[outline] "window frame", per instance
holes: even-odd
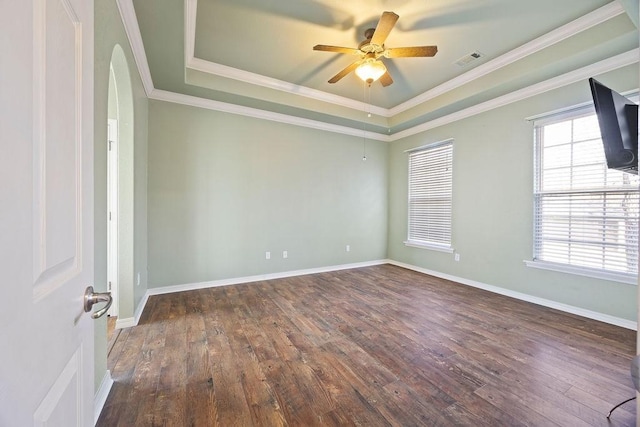
[[[583,276],[637,285],[638,275],[633,273],[588,267],[537,259],[536,243],[538,238],[538,217],[537,213],[539,200],[546,194],[550,194],[554,192],[540,190],[541,170],[542,142],[540,134],[545,126],[570,120],[574,120],[596,114],[593,105],[589,103],[562,111],[531,119],[534,123],[534,131],[533,198],[533,245],[532,250],[533,256],[531,261],[526,260],[525,264],[530,267]],[[579,189],[574,191],[561,191],[562,194],[577,194],[586,192]],[[612,194],[620,191],[618,188],[610,190],[603,193]],[[577,141],[572,137],[571,145]],[[635,193],[640,193],[637,187]]]
[[[438,251],[448,253],[454,253],[452,245],[453,223],[453,145],[454,139],[448,139],[428,144],[404,151],[408,153],[407,164],[408,169],[407,178],[407,239],[403,242],[405,246]],[[412,224],[412,177],[411,164],[412,156],[417,154],[442,148],[444,146],[448,146],[450,151],[448,152],[449,160],[447,164],[449,172],[449,183],[450,189],[448,209],[449,210],[448,229],[444,232],[448,234],[448,242],[443,242],[433,241],[411,238]]]

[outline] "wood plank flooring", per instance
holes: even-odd
[[[122,330],[109,355],[109,368],[115,381],[97,426],[349,426],[635,426],[635,402],[616,409],[609,423],[605,416],[614,405],[634,395],[628,366],[635,353],[635,332],[387,265],[150,297],[139,326]]]

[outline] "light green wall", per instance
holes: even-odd
[[[639,19],[640,9],[638,0],[617,0],[622,4],[626,11],[629,17],[637,28],[639,25]]]
[[[388,258],[446,274],[634,321],[636,317],[636,286],[529,268],[523,263],[532,257],[533,125],[524,118],[590,101],[587,80],[389,144],[367,141],[368,162],[361,162],[362,139],[158,101],[149,102],[149,288],[185,284]],[[403,246],[406,235],[407,160],[405,149],[454,137],[454,183],[453,244],[462,261],[454,262],[453,255]],[[638,65],[597,77],[619,91],[636,89]],[[265,261],[264,252],[270,251],[273,259]],[[282,259],[282,250],[289,251],[289,259]],[[353,251],[343,251],[348,243]]]
[[[95,286],[98,291],[106,290],[106,127],[108,112],[109,64],[115,44],[122,46],[131,78],[133,107],[131,173],[133,178],[130,232],[133,258],[128,280],[133,282],[132,291],[120,305],[123,316],[132,316],[148,287],[156,287],[320,267],[389,258],[436,271],[636,321],[636,287],[622,284],[527,268],[522,261],[531,258],[532,236],[532,126],[523,118],[589,100],[584,85],[576,84],[390,144],[367,141],[368,161],[361,162],[363,139],[146,99],[115,1],[95,0]],[[454,137],[454,245],[462,260],[454,263],[452,255],[405,247],[407,170],[405,149]],[[106,370],[106,323],[103,318],[95,323],[95,380],[97,388]],[[636,66],[601,77],[603,83],[624,82],[615,89],[626,90],[638,87]],[[137,272],[141,275],[141,286],[135,286]],[[264,251],[271,251],[272,260],[265,260]],[[282,250],[289,251],[289,259],[282,259]]]
[[[111,0],[95,0],[95,33],[94,106],[95,148],[94,152],[95,196],[94,206],[95,210],[95,263],[94,286],[97,291],[106,291],[107,263],[107,219],[106,215],[107,207],[107,131],[109,79],[109,66],[114,48],[117,44],[121,46],[125,54],[130,74],[133,97],[133,114],[134,120],[132,132],[133,138],[133,205],[132,209],[133,255],[133,270],[142,272],[141,285],[133,288],[133,299],[129,301],[128,315],[132,316],[135,309],[146,291],[147,251],[147,214],[146,210],[147,162],[148,103],[115,1]],[[106,358],[106,319],[102,318],[95,322],[95,384],[98,388],[107,369]]]
[[[375,260],[386,258],[387,214],[387,144],[370,140],[366,142],[367,161],[362,161],[363,139],[256,119],[157,101],[150,101],[149,114],[149,287],[193,283]],[[265,251],[271,251],[271,260],[265,260]],[[288,251],[289,257],[283,260],[283,250]],[[346,244],[351,246],[351,252],[344,251]]]
[[[391,143],[389,162],[389,258],[423,268],[634,321],[636,320],[636,286],[525,267],[523,260],[532,260],[533,182],[533,125],[524,119],[591,100],[588,83],[584,81],[547,93]],[[453,254],[449,254],[404,246],[407,234],[407,149],[454,137],[453,184],[454,191],[452,243],[461,260],[455,263]],[[601,81],[620,91],[638,88],[638,69],[636,65],[599,77]]]

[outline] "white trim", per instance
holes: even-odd
[[[157,288],[151,288],[146,292],[150,295],[157,295],[217,287],[233,285],[285,278],[350,269],[386,264],[389,260],[383,259],[356,263],[346,264],[283,272],[226,279],[204,282],[168,286]]]
[[[111,285],[108,290],[110,291],[113,299],[113,303],[108,311],[108,315],[117,317],[119,312],[120,289],[119,288],[119,264],[118,255],[119,251],[118,226],[119,208],[118,210],[119,198],[119,156],[118,158],[119,148],[118,121],[114,119],[108,119],[107,130],[107,242],[107,283]],[[116,99],[117,97],[117,84],[114,77],[114,83],[116,86]],[[111,74],[114,70],[111,66]]]
[[[94,398],[94,425],[96,425],[100,415],[103,409],[107,399],[110,391],[114,382],[111,376],[110,370],[107,370],[104,375],[100,384],[100,386],[96,392]]]
[[[624,9],[619,2],[612,2],[527,43],[495,59],[473,69],[390,109],[373,106],[369,107],[371,111],[380,116],[389,118],[415,107],[447,92],[453,90],[568,38],[624,13]],[[364,103],[340,96],[264,76],[205,60],[195,57],[195,48],[197,0],[185,0],[185,67],[207,73],[277,90],[299,95],[326,102],[362,111]]]
[[[153,84],[132,0],[117,0],[117,4],[146,93],[149,98],[189,105],[237,114],[354,136],[360,137],[364,136],[362,130],[345,126],[333,125],[321,122],[200,98],[187,96],[200,101],[184,101],[184,95],[155,90]],[[586,78],[638,62],[638,49],[630,51],[566,74],[474,106],[407,129],[392,135],[366,132],[366,138],[391,142],[482,113]],[[376,114],[388,118],[413,106],[417,99],[423,102],[448,90],[454,89],[518,59],[541,49],[616,16],[625,11],[617,2],[612,2],[520,47],[492,61],[482,65],[442,85],[391,109],[373,107]],[[293,93],[361,111],[363,103],[342,97],[245,72],[237,75],[231,67],[201,64],[206,69],[211,66],[213,71],[228,73],[227,77],[280,90],[289,90]],[[185,60],[187,65],[194,68],[200,63],[194,58],[197,0],[185,0]],[[261,77],[254,82],[250,79]]]
[[[148,301],[149,296],[149,292],[147,290],[143,296],[137,307],[135,311],[134,316],[135,325],[138,325],[139,321]]]
[[[389,259],[381,259],[372,261],[285,272],[218,280],[214,281],[185,284],[148,289],[139,306],[139,311],[141,315],[149,296],[216,287],[233,285],[305,275],[387,264],[393,265],[476,288],[554,309],[633,330],[637,330],[638,322],[625,319],[538,297],[456,276],[435,271]]]
[[[636,63],[640,60],[640,48],[632,50],[553,78],[515,91],[510,93],[456,112],[421,124],[391,135],[391,142],[410,136],[454,122],[501,107],[556,89],[581,81],[589,77]]]
[[[150,293],[147,289],[147,292],[143,296],[140,302],[136,308],[134,315],[134,317],[125,318],[119,319],[121,318],[117,318],[115,328],[120,329],[137,326],[148,301],[149,295],[150,297]]]
[[[214,281],[184,284],[148,289],[137,307],[134,317],[129,318],[117,319],[115,328],[119,329],[137,326],[150,296],[166,294],[200,289],[249,283],[266,280],[270,280],[319,273],[371,266],[385,264],[390,261],[383,259],[358,263],[354,263],[300,270],[285,272],[234,278],[224,279]]]
[[[623,13],[625,9],[617,2],[612,2],[602,7],[521,46],[493,60],[483,64],[473,69],[390,109],[391,117],[415,107],[434,98],[471,82],[512,63],[590,28]]]
[[[132,0],[116,0],[117,5],[119,10],[127,37],[129,41],[138,70],[140,76],[147,96],[153,91],[154,87],[139,27]]]
[[[390,109],[373,106],[369,107],[372,112],[382,117],[390,118],[446,92],[454,89],[549,46],[616,16],[624,12],[624,8],[617,2],[612,2],[546,34],[468,72],[441,85]],[[207,61],[194,57],[197,7],[197,0],[184,0],[185,14],[185,67],[205,72],[326,102],[358,110],[363,110],[365,103],[325,92],[290,83]],[[146,93],[149,97],[154,88],[132,0],[116,0]],[[477,114],[472,108],[464,110],[469,115],[461,114],[456,117],[456,113],[425,123],[426,127],[417,126],[395,134],[389,141],[392,141]],[[336,126],[330,131],[347,134],[352,136],[354,131],[344,126]],[[492,107],[490,101],[481,105],[489,109],[504,105],[499,103]],[[247,107],[236,106],[231,113],[238,114]],[[266,114],[260,117],[271,121],[270,115]],[[253,117],[252,112],[246,111],[244,115]],[[294,124],[302,125],[306,119]],[[607,59],[598,64],[607,63]],[[636,49],[636,57],[634,62],[638,61]],[[514,99],[509,102],[514,102],[520,99]],[[316,126],[306,126],[321,129]],[[606,69],[599,72],[610,71]],[[478,112],[489,111],[485,109]],[[539,87],[534,85],[529,88]]]
[[[589,77],[610,71],[639,62],[640,49],[635,49],[542,82],[453,113],[415,126],[391,135],[380,134],[375,132],[364,132],[360,129],[326,123],[248,107],[155,89],[147,96],[152,99],[175,103],[273,121],[353,136],[382,141],[387,142],[392,142],[461,120],[513,103],[583,80]]]
[[[242,70],[194,57],[186,64],[187,68],[205,73],[235,80],[250,84],[259,86],[309,98],[360,111],[367,111],[386,118],[390,117],[389,109],[368,104],[348,98],[303,86]]]
[[[462,284],[528,302],[595,320],[633,330],[638,330],[638,325],[637,321],[632,321],[618,317],[605,314],[534,296],[491,285],[435,271],[404,263],[392,260],[388,263],[394,265],[425,274],[456,282]]]
[[[185,45],[184,44],[185,64],[188,64],[194,57],[197,14],[197,0],[184,0],[185,35],[184,39]]]
[[[137,322],[135,318],[134,317],[130,317],[128,318],[119,318],[116,320],[115,329],[122,329],[137,326]]]
[[[453,253],[454,249],[450,246],[441,246],[433,244],[419,242],[407,240],[403,242],[405,246],[415,248],[432,250],[442,252],[449,253]]]
[[[430,148],[434,148],[454,141],[454,138],[449,138],[447,139],[430,143],[416,147],[405,150],[404,149],[404,153],[411,153],[425,150]]]
[[[198,71],[243,82],[313,99],[360,111],[367,110],[372,113],[386,118],[390,117],[390,109],[371,105],[349,98],[295,84],[209,61],[195,57],[196,17],[198,0],[184,0],[185,4],[185,67]]]
[[[637,276],[633,276],[621,273],[617,273],[592,269],[542,261],[536,261],[524,260],[525,265],[528,267],[541,269],[551,271],[577,275],[593,278],[618,282],[637,286],[638,280]]]
[[[344,126],[331,124],[324,122],[253,108],[208,99],[155,89],[149,95],[149,99],[157,100],[185,105],[244,116],[276,122],[336,133],[386,142],[391,140],[390,136],[374,132],[364,131],[360,129]]]
[[[552,118],[552,121],[561,121],[568,117],[573,117],[584,113],[586,115],[595,113],[594,102],[590,100],[582,103],[567,107],[560,108],[552,111],[534,115],[534,116],[527,117],[523,120],[530,122],[534,122],[534,126],[546,124],[548,119]]]
[[[550,122],[561,121],[566,117],[570,117],[582,114],[586,115],[595,113],[595,109],[593,100],[589,100],[575,105],[562,108],[524,118],[525,121],[534,122],[534,125],[542,125]],[[633,102],[638,103],[639,89],[629,90],[630,91],[621,92],[622,95],[628,98]]]

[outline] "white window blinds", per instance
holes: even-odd
[[[409,152],[409,199],[408,244],[431,247],[451,248],[452,186],[452,164],[453,140],[448,140],[428,146],[417,151]]]
[[[638,253],[639,182],[638,176],[607,169],[596,114],[583,114],[544,124],[536,124],[536,152],[534,206],[534,260],[568,265],[574,267],[632,276],[637,275]]]

